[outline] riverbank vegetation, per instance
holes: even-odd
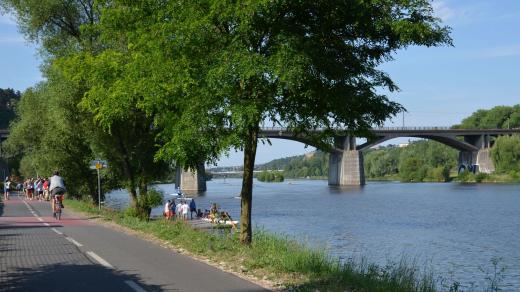
[[[283,182],[284,180],[284,175],[279,171],[271,171],[265,170],[260,173],[256,175],[257,180],[258,180],[262,182]]]
[[[66,206],[75,210],[97,215],[102,219],[148,235],[166,242],[175,248],[187,251],[189,254],[208,259],[222,268],[246,275],[261,280],[267,280],[278,288],[286,288],[292,291],[342,291],[346,289],[357,291],[435,291],[435,285],[432,275],[419,270],[412,262],[403,261],[382,267],[369,263],[365,260],[342,262],[327,255],[324,249],[310,249],[297,241],[286,236],[271,234],[263,230],[256,230],[254,234],[255,240],[249,247],[241,244],[237,233],[216,234],[193,229],[188,225],[182,222],[170,222],[162,219],[146,221],[111,210],[106,209],[98,210],[96,206],[82,201],[72,200],[67,200]]]

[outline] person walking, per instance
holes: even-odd
[[[170,220],[171,216],[171,210],[170,208],[171,200],[167,200],[167,201],[164,206],[164,217],[168,220]]]
[[[5,200],[9,200],[10,191],[11,187],[11,182],[9,177],[6,177],[5,181],[4,182],[4,198]]]
[[[183,200],[182,203],[181,207],[182,219],[186,221],[187,220],[189,207],[186,201]]]
[[[193,198],[190,202],[189,206],[190,212],[190,216],[192,220],[193,218],[193,212],[197,213],[196,214],[196,218],[198,214],[197,212],[196,205],[196,204],[194,199]]]

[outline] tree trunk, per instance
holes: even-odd
[[[252,241],[252,231],[251,220],[252,200],[253,173],[256,155],[258,135],[258,126],[256,126],[248,129],[244,152],[244,169],[241,193],[240,237],[240,241],[244,244],[250,244]]]
[[[137,208],[138,206],[138,201],[136,189],[134,187],[130,187],[126,190],[128,190],[131,198],[131,205],[133,208]]]

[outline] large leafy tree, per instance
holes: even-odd
[[[99,156],[109,161],[109,176],[128,189],[133,204],[145,218],[149,213],[151,208],[147,204],[148,182],[164,174],[166,164],[153,160],[157,147],[154,142],[156,128],[152,125],[153,115],[140,110],[134,98],[137,95],[125,96],[121,88],[109,91],[104,97],[110,97],[103,103],[89,97],[104,89],[117,78],[124,78],[116,73],[124,66],[125,59],[123,54],[111,54],[111,49],[118,46],[113,42],[99,37],[100,32],[97,24],[100,19],[102,7],[110,6],[111,1],[77,0],[5,0],[2,4],[3,9],[16,15],[21,28],[28,38],[41,44],[42,55],[49,70],[59,72],[61,79],[48,79],[48,85],[55,87],[65,83],[75,89],[74,98],[70,99],[73,107],[59,113],[66,116],[72,114],[85,122],[86,127],[78,127],[76,132],[82,140],[87,142],[90,148],[81,158]],[[59,150],[59,147],[54,147],[50,152]]]
[[[33,177],[37,175],[50,176],[53,170],[59,169],[66,180],[69,193],[74,196],[80,196],[85,195],[97,200],[96,189],[96,182],[94,174],[89,168],[89,161],[94,157],[89,144],[84,134],[90,125],[77,110],[76,104],[77,88],[60,79],[62,74],[47,71],[47,80],[24,92],[23,97],[17,107],[17,120],[11,127],[11,132],[6,144],[7,149],[14,154],[23,153],[20,168],[23,175],[27,177]]]
[[[181,122],[164,125],[173,142],[164,144],[159,156],[172,157],[186,164],[192,163],[189,148],[183,148],[182,137],[195,135],[203,145],[217,146],[217,151],[208,153],[209,159],[230,145],[244,150],[244,174],[241,195],[241,242],[248,243],[252,241],[251,219],[253,170],[261,122],[268,120],[287,127],[298,133],[322,127],[329,130],[322,136],[315,137],[324,143],[329,142],[325,137],[333,132],[335,127],[342,127],[353,133],[363,131],[402,110],[400,105],[391,101],[377,89],[383,88],[392,91],[397,89],[391,78],[378,67],[382,62],[391,60],[393,52],[411,45],[433,46],[450,43],[449,29],[440,25],[439,20],[432,15],[432,8],[427,0],[317,1],[219,1],[215,0],[168,2],[154,19],[160,23],[150,42],[161,45],[161,55],[173,60],[169,75],[174,84],[177,96],[181,96],[185,101],[176,103],[181,110],[168,116],[168,112],[163,113],[167,120]],[[130,6],[135,10],[143,10],[142,4]],[[161,105],[168,99],[150,100]]]

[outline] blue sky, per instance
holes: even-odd
[[[394,61],[381,66],[399,86],[401,91],[390,94],[391,99],[402,104],[408,111],[405,115],[405,126],[451,126],[480,108],[490,108],[497,105],[511,105],[520,103],[520,11],[520,0],[434,0],[433,5],[437,16],[452,28],[453,47],[423,48],[413,47],[397,52]],[[9,87],[22,91],[40,81],[39,65],[41,61],[38,57],[36,46],[27,43],[19,32],[14,21],[9,16],[0,16],[0,89]],[[302,143],[280,140],[272,140],[272,146],[259,144],[256,163],[262,163],[277,158],[301,154],[313,150],[312,146],[306,149]],[[242,153],[232,153],[229,158],[224,157],[219,164],[223,166],[242,164]],[[386,126],[402,126],[402,115],[386,122]]]

